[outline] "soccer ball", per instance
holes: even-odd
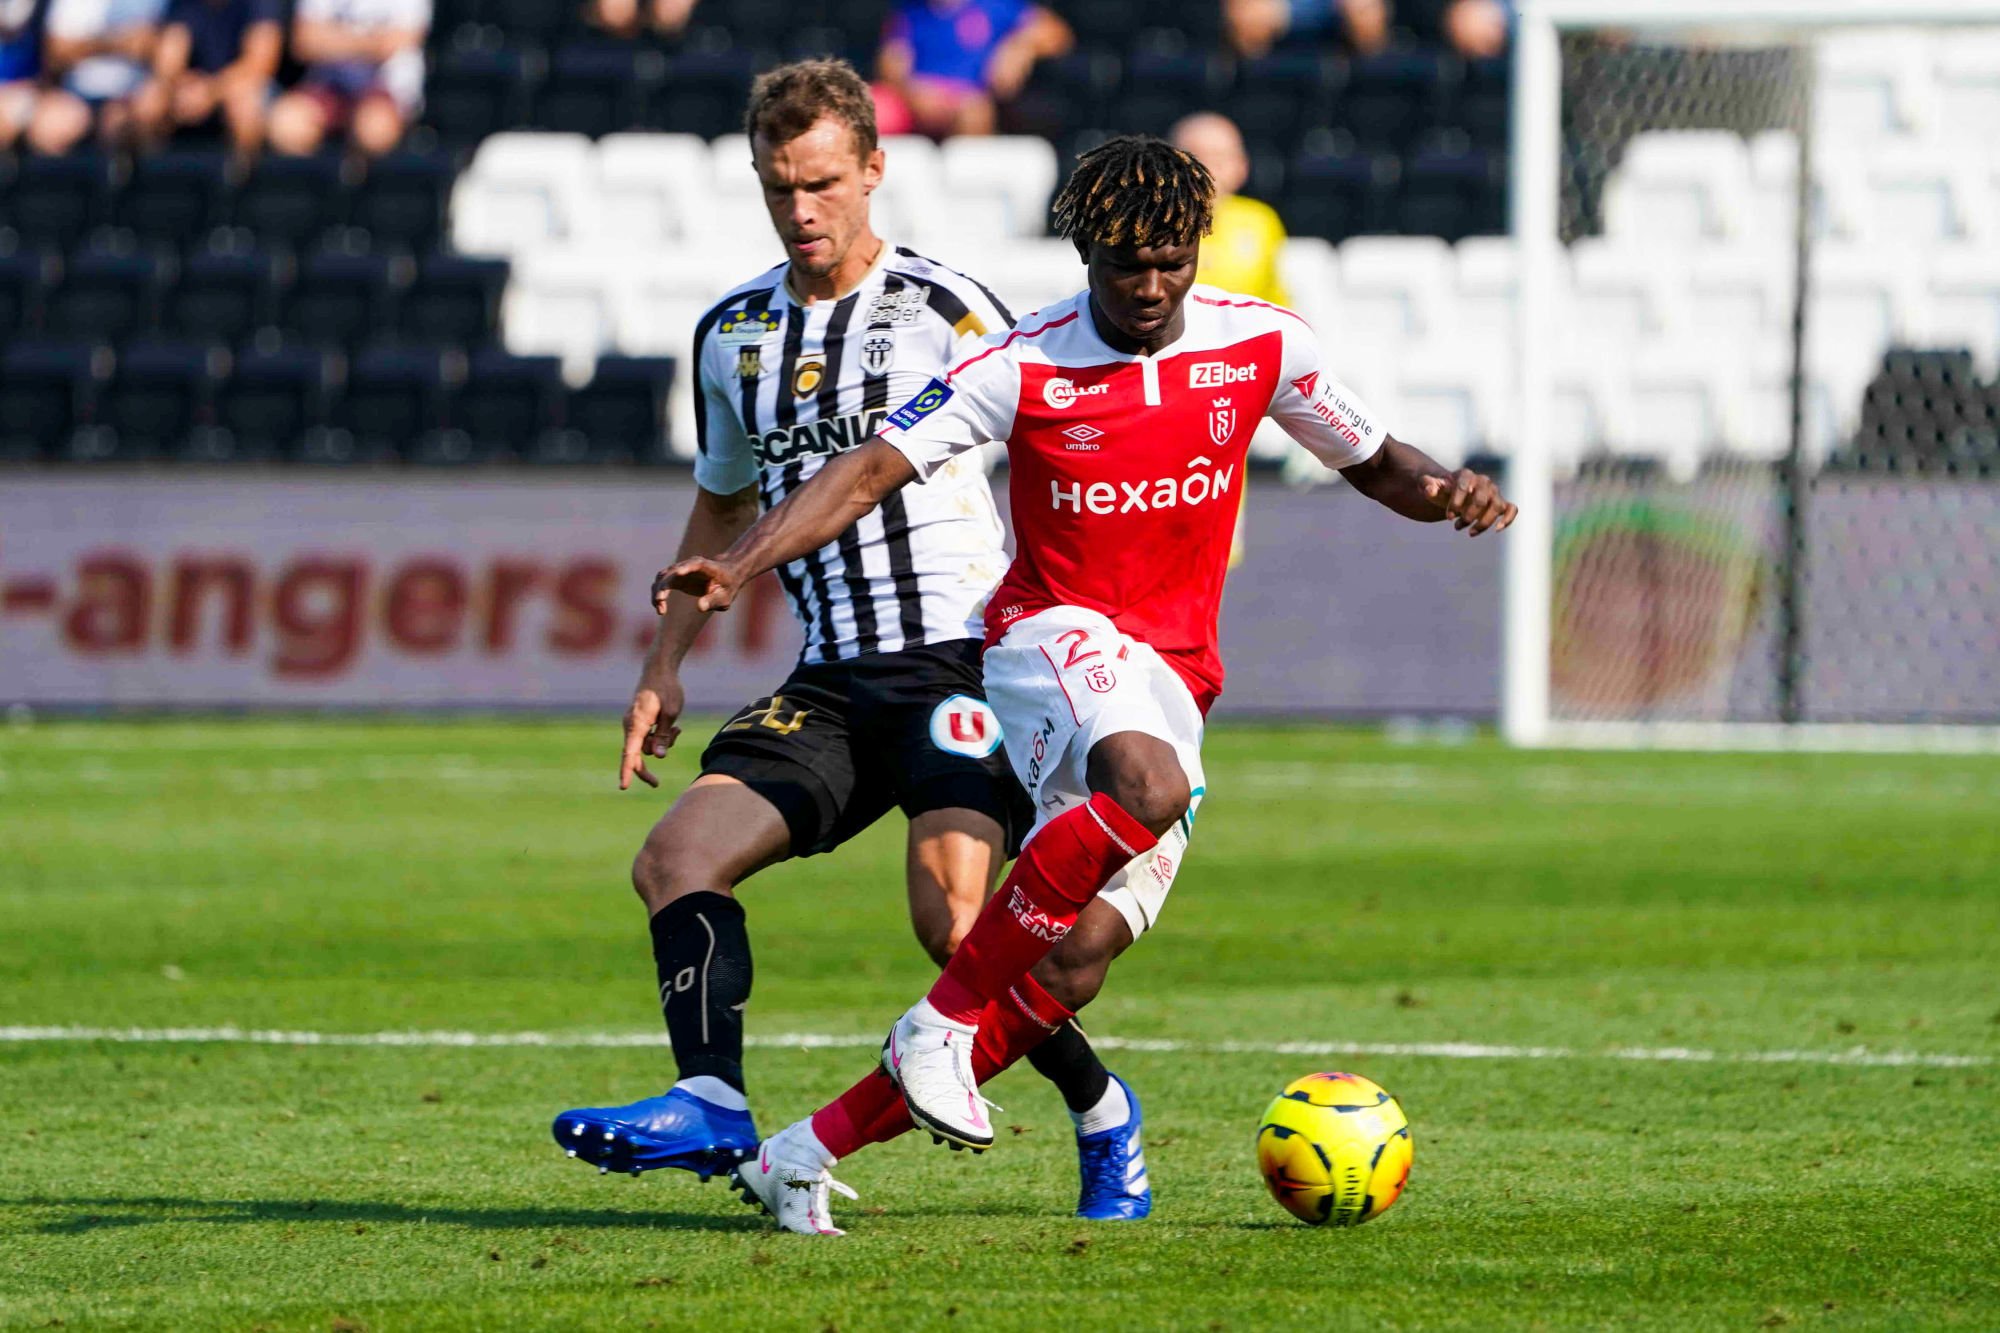
[[[1257,1134],[1258,1166],[1273,1197],[1289,1212],[1310,1225],[1355,1226],[1379,1215],[1394,1203],[1406,1183],[1414,1155],[1409,1121],[1397,1100],[1369,1079],[1350,1073],[1324,1072],[1307,1075],[1289,1084],[1267,1108]]]

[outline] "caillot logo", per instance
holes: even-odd
[[[1051,480],[1053,510],[1103,515],[1131,513],[1202,504],[1229,494],[1233,483],[1234,464],[1217,468],[1209,457],[1199,455],[1188,462],[1189,474],[1180,478],[1164,477],[1149,481],[1096,482],[1086,485],[1079,481],[1066,485],[1060,480]]]
[[[1080,388],[1070,379],[1062,377],[1053,377],[1046,382],[1043,389],[1043,398],[1049,407],[1059,410],[1067,409],[1080,398],[1109,393],[1110,385],[1106,382]]]

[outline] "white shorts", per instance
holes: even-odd
[[[1076,607],[1061,605],[1019,621],[983,657],[983,672],[988,701],[998,715],[1012,768],[1038,809],[1030,839],[1050,820],[1091,797],[1085,779],[1088,754],[1100,738],[1135,730],[1171,744],[1188,779],[1192,795],[1188,812],[1152,849],[1122,869],[1099,895],[1125,917],[1135,939],[1156,921],[1184,856],[1205,782],[1199,753],[1204,719],[1184,683],[1151,647],[1120,632],[1105,615]]]

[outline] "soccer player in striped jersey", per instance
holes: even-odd
[[[566,1110],[552,1126],[560,1145],[607,1170],[688,1169],[706,1179],[756,1146],[742,1071],[743,1009],[751,991],[751,949],[735,886],[760,869],[789,858],[831,851],[897,806],[909,817],[908,896],[917,937],[941,966],[976,918],[999,870],[1034,818],[1002,752],[998,720],[986,702],[978,663],[984,605],[1006,569],[1002,529],[979,458],[970,456],[899,492],[776,572],[806,640],[792,677],[736,714],[704,750],[701,774],[649,834],[633,865],[633,882],[649,913],[660,997],[680,1076],[668,1093],[622,1106]],[[1000,301],[974,280],[875,236],[867,202],[884,169],[868,88],[848,65],[824,59],[784,66],[759,78],[746,116],[757,172],[788,261],[737,286],[699,320],[694,351],[699,385],[697,495],[679,555],[715,555],[835,457],[872,439],[888,414],[987,334],[1013,323]],[[1082,1177],[1079,1215],[1108,1220],[1144,1217],[1151,1197],[1139,1160],[1140,1109],[1128,1086],[1104,1069],[1081,1030],[1031,979],[1022,981],[993,1015],[990,1040],[1035,1046],[1029,1060],[1058,1086],[1076,1124]],[[627,714],[620,786],[658,783],[645,765],[674,743],[684,700],[677,669],[707,616],[690,597],[671,597]],[[1170,878],[1179,853],[1136,861],[1130,875],[1148,885]]]

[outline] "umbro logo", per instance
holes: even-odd
[[[1102,430],[1086,423],[1075,426],[1061,432],[1066,439],[1065,449],[1072,451],[1089,452],[1097,451],[1102,447],[1095,442],[1104,434]]]

